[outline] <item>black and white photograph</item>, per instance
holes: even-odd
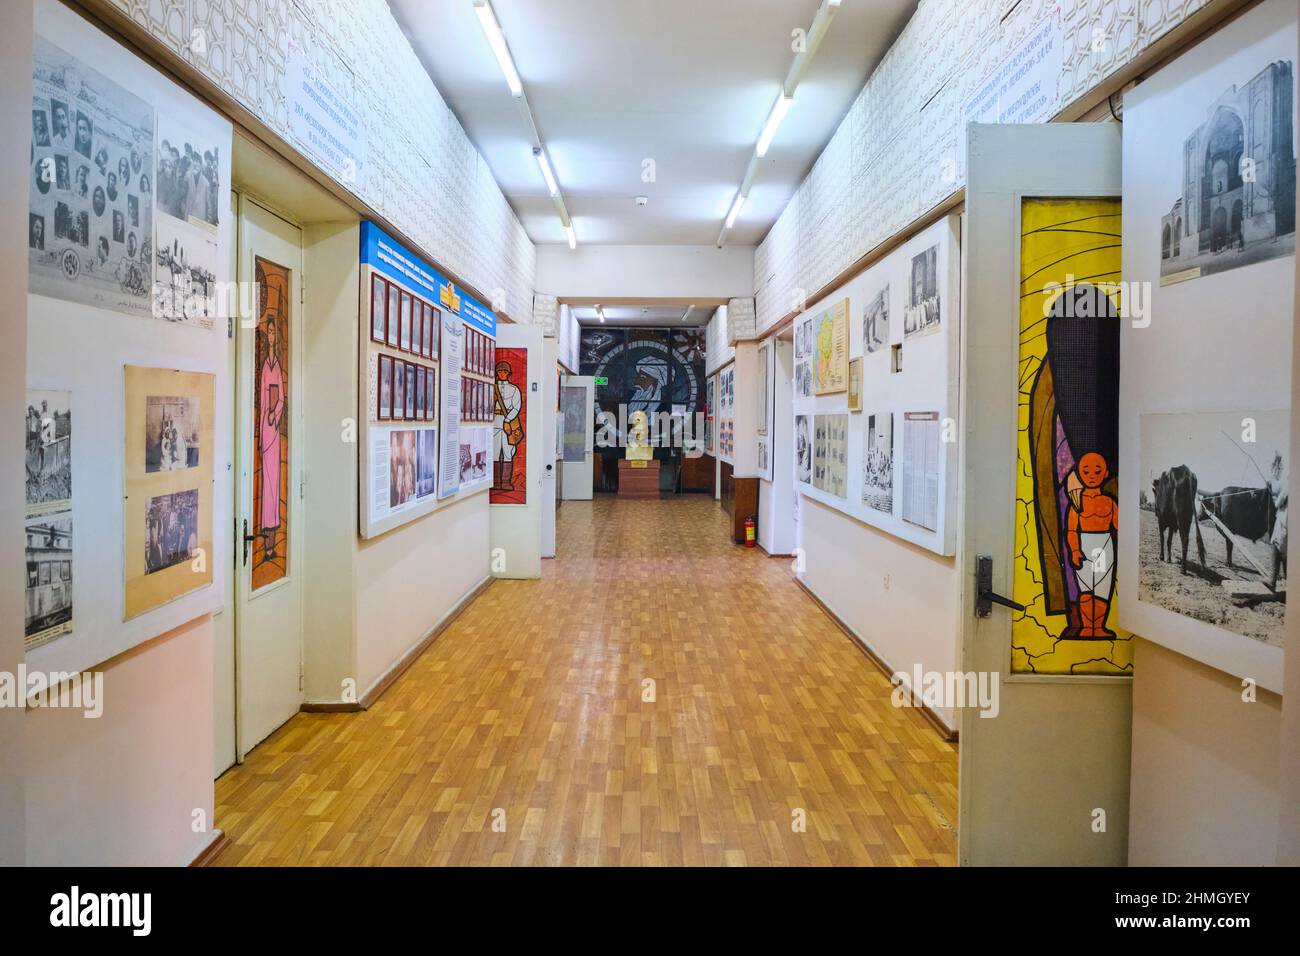
[[[154,113],[150,105],[38,34],[34,39],[33,114],[58,114],[61,137],[65,123],[70,124],[71,152],[53,155],[47,150],[33,149],[34,173],[39,173],[45,160],[51,160],[56,189],[43,188],[39,175],[33,176],[29,213],[44,217],[62,243],[55,244],[47,234],[44,249],[34,246],[29,251],[29,290],[34,293],[142,316],[151,314],[149,262],[128,256],[126,223],[129,211],[139,247],[148,246],[153,227],[152,200],[135,192],[139,177],[130,175],[130,155],[138,151],[145,169],[153,164]],[[101,237],[113,243],[107,257],[102,256]],[[134,212],[129,203],[136,196]]]
[[[473,449],[471,441],[471,436],[468,430],[461,430],[458,445],[460,473],[460,485],[468,485],[474,481],[474,472]]]
[[[386,333],[385,313],[386,299],[386,282],[378,275],[372,275],[371,330],[371,339],[381,344],[385,341]]]
[[[64,511],[27,519],[25,526],[26,585],[25,590],[25,650],[30,651],[72,632],[73,601],[72,511]]]
[[[218,246],[214,235],[206,229],[168,216],[158,216],[157,221],[157,246],[154,269],[155,295],[155,317],[169,322],[185,324],[206,330],[214,328],[218,305],[215,293],[218,263]]]
[[[889,342],[889,286],[886,285],[867,301],[863,314],[863,340],[866,353],[873,353],[887,346]]]
[[[941,320],[941,306],[938,287],[938,246],[934,245],[914,256],[911,261],[908,303],[904,311],[904,339],[932,333],[939,328]]]
[[[219,148],[215,143],[202,141],[165,112],[158,117],[158,144],[156,197],[159,212],[192,224],[204,224],[214,228],[219,224],[220,164]]]
[[[49,120],[45,109],[32,109],[32,142],[34,147],[51,147]]]
[[[795,478],[797,482],[811,483],[812,479],[813,437],[812,439],[810,417],[806,415],[796,415],[795,420],[795,433],[794,437],[795,457]]]
[[[1213,100],[1198,103],[1196,114],[1202,121],[1184,130],[1182,140],[1167,143],[1166,157],[1172,196],[1159,228],[1161,286],[1218,273],[1283,256],[1295,254],[1296,161],[1292,115],[1294,88],[1293,60],[1261,60],[1254,74],[1236,73],[1222,76],[1222,87]]]
[[[417,464],[416,497],[421,498],[434,494],[436,487],[436,473],[438,454],[437,429],[423,429],[417,433]]]
[[[145,515],[146,524],[145,575],[152,574],[192,560],[198,547],[198,489],[192,489],[153,497],[148,502]]]
[[[878,412],[865,416],[865,426],[863,464],[863,483],[862,500],[870,508],[892,515],[894,498],[893,489],[893,415],[889,412]]]
[[[416,431],[403,429],[389,431],[389,507],[396,508],[406,504],[416,497],[416,474],[417,464]]]
[[[148,396],[146,400],[145,425],[145,473],[150,473],[185,470],[199,467],[200,462],[200,443],[199,439],[200,417],[199,399],[192,397],[167,396]]]
[[[387,333],[386,344],[391,347],[400,347],[400,311],[401,291],[399,287],[390,283],[388,287],[387,326]]]
[[[58,149],[70,149],[73,145],[73,139],[70,118],[67,103],[53,98],[50,102],[51,130],[51,140],[49,144]]]
[[[406,416],[405,382],[406,384],[405,362],[396,358],[393,362],[393,383],[392,416],[394,420],[403,420]]]
[[[378,403],[376,417],[380,420],[389,420],[392,415],[392,389],[393,361],[391,356],[381,354],[377,356],[378,394]]]
[[[70,509],[72,494],[72,429],[70,392],[58,390],[27,390],[25,459],[26,463],[26,512],[28,516],[45,512]]]
[[[44,250],[45,246],[45,220],[44,216],[33,213],[29,215],[29,248],[36,250]]]
[[[1139,495],[1138,599],[1275,647],[1282,647],[1287,585],[1286,549],[1288,528],[1289,422],[1287,410],[1143,415],[1140,421],[1141,487]]]
[[[415,420],[416,397],[416,366],[410,363],[405,363],[404,367],[405,375],[405,389],[404,393],[405,409],[405,419],[410,420]]]
[[[813,486],[837,497],[845,497],[847,472],[847,415],[838,414],[834,415],[814,415],[813,428],[814,433],[812,470],[813,474]]]

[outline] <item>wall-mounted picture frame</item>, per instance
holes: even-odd
[[[427,368],[425,372],[426,376],[426,420],[435,421],[437,417],[437,373],[435,368]]]
[[[401,291],[395,284],[387,283],[388,294],[387,303],[386,337],[385,342],[390,347],[397,348],[400,344],[400,324],[398,320],[400,315],[400,299]]]
[[[407,421],[415,419],[416,381],[416,366],[412,363],[405,363],[406,384],[405,407],[405,417]]]
[[[414,371],[415,412],[414,419],[418,421],[423,421],[425,417],[425,396],[424,392],[426,385],[423,366],[415,366]]]
[[[403,420],[405,416],[405,362],[400,359],[393,359],[392,416],[392,420]]]
[[[371,340],[383,344],[386,338],[386,317],[387,283],[382,277],[377,275],[372,275],[371,320]]]
[[[400,347],[402,351],[409,353],[412,351],[411,326],[413,298],[410,293],[403,291],[401,297]]]
[[[412,319],[412,353],[419,356],[424,356],[423,343],[423,312],[422,303],[418,298],[413,300]]]
[[[847,407],[850,412],[862,412],[862,370],[863,360],[861,356],[849,360],[848,373]]]
[[[389,355],[381,354],[377,356],[376,413],[376,419],[382,421],[391,419],[392,405],[392,376],[393,360]]]

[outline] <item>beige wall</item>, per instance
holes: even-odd
[[[304,364],[304,467],[307,491],[304,501],[304,699],[309,702],[336,702],[342,699],[344,679],[355,678],[355,630],[356,620],[354,560],[357,540],[357,443],[365,438],[360,425],[351,444],[344,439],[345,421],[357,418],[359,227],[358,222],[308,224],[304,230],[305,321]]]
[[[91,720],[75,709],[32,709],[26,722],[28,865],[186,866],[212,839],[214,789],[212,777],[212,673],[213,621],[207,615],[128,652],[103,666],[103,716]]]
[[[0,288],[7,290],[6,307],[0,314],[0,391],[0,406],[9,411],[0,417],[0,447],[17,450],[23,447],[23,424],[17,411],[25,407],[27,295],[27,236],[28,185],[26,176],[0,176]],[[23,455],[5,453],[0,471],[0,623],[0,670],[14,675],[23,659],[23,637],[25,564],[23,530],[25,469]],[[14,131],[30,129],[33,15],[30,3],[6,3],[0,13],[0,128]],[[0,866],[19,865],[24,861],[25,802],[24,793],[24,714],[22,708],[0,708]],[[30,136],[12,135],[0,139],[0,168],[11,171],[26,168]]]
[[[1274,860],[1279,805],[1278,761],[1281,697],[1260,689],[1256,703],[1243,703],[1241,680],[1140,638],[1136,641],[1129,830],[1129,864],[1135,866],[1236,865],[1251,866],[1270,865]]]

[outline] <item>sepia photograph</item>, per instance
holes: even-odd
[[[912,258],[908,303],[904,311],[904,338],[910,338],[931,333],[939,328],[941,320],[941,306],[939,292],[937,244],[924,250]]]
[[[152,574],[192,560],[198,547],[199,534],[198,515],[199,494],[197,488],[158,496],[150,498],[146,510],[146,533],[145,574]]]
[[[795,420],[795,476],[797,482],[812,483],[812,459],[813,447],[809,415],[796,415]]]
[[[405,504],[416,496],[416,474],[417,468],[416,431],[403,429],[390,431],[389,435],[390,447],[389,461],[390,475],[389,487],[390,491],[389,507],[394,508]]]
[[[1139,498],[1138,599],[1278,648],[1282,645],[1286,606],[1289,449],[1289,415],[1284,410],[1231,413],[1144,414],[1140,421],[1142,483]]]
[[[70,392],[53,390],[28,390],[26,416],[26,503],[28,515],[57,510],[66,510],[71,507],[72,479]]]
[[[392,412],[392,390],[393,360],[389,355],[379,354],[377,358],[377,407],[376,416],[378,420],[387,420],[391,418]]]
[[[198,399],[194,397],[162,396],[149,396],[146,400],[145,429],[145,473],[184,470],[198,467],[200,453],[199,438],[200,416]]]
[[[864,308],[863,319],[863,340],[866,353],[873,353],[885,347],[889,341],[889,288],[887,284],[869,300]]]
[[[70,510],[28,519],[25,526],[26,587],[25,592],[25,650],[30,651],[72,631],[73,610],[72,516]]]
[[[870,508],[892,515],[894,498],[893,487],[893,415],[889,412],[879,412],[865,416],[865,422],[862,501]]]
[[[436,473],[438,454],[437,431],[431,428],[417,432],[417,463],[416,498],[423,498],[433,494],[436,489]]]

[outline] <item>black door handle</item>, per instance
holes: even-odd
[[[992,589],[992,557],[988,555],[977,555],[977,591],[976,614],[978,618],[988,618],[991,614],[991,605],[995,603],[1009,609],[1022,612],[1026,610],[1025,606],[1015,601],[996,593]]]
[[[246,518],[243,521],[243,566],[247,566],[249,551],[249,546],[251,542],[255,540],[258,536],[254,534],[250,535],[248,532],[248,522]]]

